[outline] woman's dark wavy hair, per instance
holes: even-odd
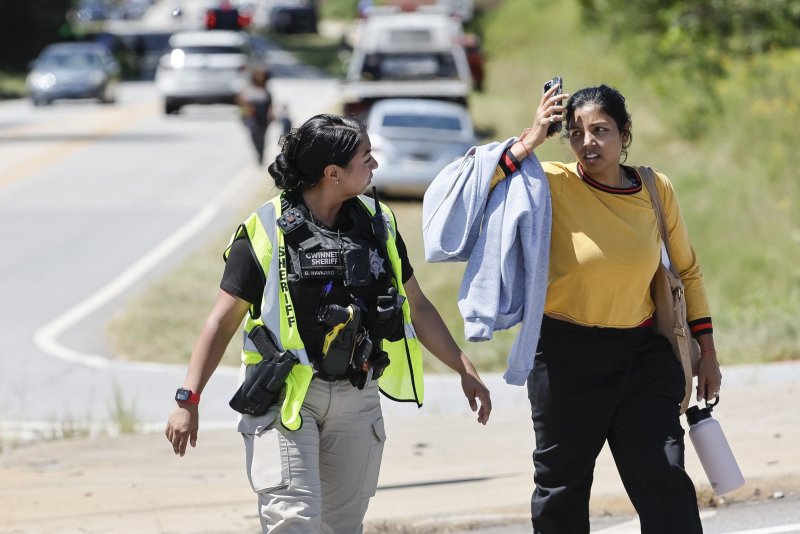
[[[309,119],[298,128],[291,131],[282,138],[281,151],[273,163],[269,165],[268,171],[273,178],[277,187],[282,190],[292,192],[312,187],[322,178],[325,168],[332,164],[345,168],[355,155],[358,148],[366,136],[366,126],[354,118],[330,114],[320,114]]]
[[[576,110],[587,105],[597,105],[614,120],[624,140],[622,147],[622,161],[627,160],[628,150],[632,142],[631,117],[626,108],[624,96],[615,88],[603,84],[599,86],[584,88],[571,95],[565,107],[566,121],[566,136],[574,123],[574,115]]]

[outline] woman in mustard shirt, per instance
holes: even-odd
[[[616,89],[603,85],[582,89],[568,98],[555,85],[543,94],[532,125],[518,141],[511,145],[496,172],[496,180],[515,172],[521,162],[546,140],[548,125],[564,120],[565,137],[576,160],[571,163],[542,163],[549,182],[553,212],[548,284],[541,335],[528,384],[536,442],[534,458],[536,488],[531,501],[534,533],[589,533],[589,500],[595,460],[607,440],[627,492],[638,512],[643,533],[685,534],[702,533],[694,486],[684,470],[684,434],[679,418],[685,383],[682,368],[667,340],[652,329],[654,307],[649,286],[660,260],[660,236],[650,197],[634,167],[623,165],[632,139],[631,122],[623,97]],[[669,228],[672,258],[685,286],[689,324],[702,352],[697,389],[698,399],[716,397],[722,380],[714,347],[712,323],[702,276],[671,182],[659,172],[655,178]]]

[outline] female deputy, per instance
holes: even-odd
[[[375,493],[385,436],[378,389],[394,400],[422,403],[423,391],[420,342],[461,377],[463,391],[482,425],[487,422],[491,409],[490,395],[466,355],[460,351],[441,318],[416,281],[391,210],[362,194],[370,183],[376,164],[364,126],[353,119],[332,115],[316,115],[285,137],[281,151],[268,170],[283,193],[263,205],[238,228],[226,253],[226,265],[218,296],[191,357],[187,376],[176,397],[178,405],[167,422],[166,435],[176,454],[184,455],[188,443],[196,446],[199,396],[219,362],[226,346],[244,318],[243,383],[257,375],[261,358],[286,361],[286,352],[296,359],[275,403],[263,414],[245,403],[239,426],[245,442],[248,477],[259,498],[259,515],[264,533],[360,533],[370,497]],[[266,327],[267,337],[254,335]]]

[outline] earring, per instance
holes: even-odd
[[[338,179],[333,182],[337,185],[339,184],[339,180]]]

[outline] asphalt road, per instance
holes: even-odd
[[[701,512],[704,534],[800,534],[800,498],[795,498],[737,504],[715,510],[705,510]],[[591,522],[591,533],[596,534],[640,534],[640,524],[635,517],[627,515],[604,517],[592,517]],[[480,534],[525,534],[531,531],[529,524],[525,521],[516,524],[479,529]],[[453,534],[465,534],[477,531],[474,529],[449,531]]]

